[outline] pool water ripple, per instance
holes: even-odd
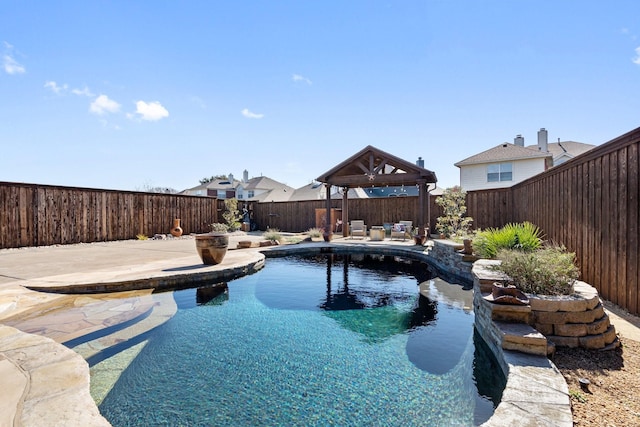
[[[231,426],[279,425],[295,426],[354,425],[392,426],[433,425],[474,425],[490,416],[494,404],[480,396],[473,378],[475,352],[472,312],[429,300],[418,292],[419,279],[405,272],[394,272],[393,277],[381,270],[372,273],[347,257],[324,261],[296,263],[290,259],[271,259],[262,272],[228,283],[228,291],[207,304],[179,310],[174,317],[151,335],[148,343],[122,375],[99,409],[114,426],[145,425],[202,425]],[[341,292],[349,295],[348,303],[364,307],[357,309],[326,310],[320,307]],[[287,303],[286,297],[295,293],[297,282],[305,290]],[[192,293],[195,301],[195,290],[181,291],[179,300]]]

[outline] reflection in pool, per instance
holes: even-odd
[[[482,342],[474,337],[471,291],[436,278],[425,264],[391,257],[335,254],[303,258],[293,257],[269,259],[261,272],[230,282],[226,291],[221,287],[175,292],[180,309],[174,317],[151,334],[148,344],[124,372],[99,409],[114,426],[135,425],[289,425],[382,425],[386,426],[437,425],[477,425],[490,417],[505,382],[499,375],[479,376],[484,382],[474,381],[474,367],[497,373],[501,372],[482,350]]]

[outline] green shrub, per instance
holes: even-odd
[[[210,228],[211,232],[214,232],[225,233],[228,231],[228,227],[227,224],[221,223],[212,223],[214,224],[210,224]]]
[[[506,274],[517,288],[526,293],[549,295],[568,295],[573,293],[573,286],[580,274],[575,264],[575,253],[567,252],[564,246],[551,245],[532,252],[527,252],[515,249],[504,249],[499,251],[497,257],[502,263],[493,267]]]
[[[492,228],[482,231],[478,231],[473,241],[473,245],[474,253],[483,258],[495,258],[498,252],[502,249],[516,249],[526,252],[530,252],[538,249],[542,246],[541,230],[536,226],[528,221],[523,223],[510,223],[499,229]]]
[[[322,237],[323,233],[323,231],[319,228],[310,228],[307,232],[308,235],[313,238],[317,238]]]
[[[282,236],[279,229],[275,228],[269,228],[263,233],[263,237],[267,240],[274,241],[282,241]]]

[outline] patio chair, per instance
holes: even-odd
[[[401,221],[398,223],[393,224],[391,231],[391,239],[397,239],[402,238],[403,242],[407,237],[411,238],[412,225],[412,221]]]
[[[363,220],[354,220],[350,222],[350,237],[352,238],[355,236],[361,236],[362,238],[366,237],[367,233],[367,227]]]

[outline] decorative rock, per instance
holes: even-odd
[[[551,297],[547,296],[535,295],[530,296],[530,305],[533,311],[551,312],[555,312],[560,311],[560,301],[556,298]]]
[[[531,317],[531,308],[528,306],[506,305],[490,304],[491,312],[491,320],[497,321],[528,324]]]
[[[580,281],[576,281],[574,285],[574,292],[582,298],[586,300],[588,305],[586,309],[592,309],[596,307],[600,303],[600,299],[597,290],[592,286],[584,282]]]
[[[239,241],[238,244],[238,248],[250,248],[252,243],[251,241]]]
[[[581,337],[579,339],[579,346],[588,349],[598,349],[603,348],[606,344],[605,337],[602,333],[598,335],[593,335]]]
[[[588,310],[581,312],[572,312],[567,314],[566,321],[568,323],[583,323],[588,324],[600,319],[605,315],[604,309],[601,305],[592,310]]]
[[[535,323],[535,328],[541,333],[546,336],[553,335],[554,330],[554,326],[553,324],[549,324]]]
[[[610,320],[607,314],[600,319],[587,325],[586,324],[587,330],[587,335],[594,335],[601,334],[608,330],[610,324]]]
[[[563,337],[559,336],[552,335],[546,337],[551,341],[557,346],[565,347],[576,348],[580,346],[580,342],[578,337]]]
[[[554,334],[559,336],[568,337],[581,337],[587,335],[587,328],[585,324],[581,323],[577,324],[558,324],[554,325]]]
[[[533,328],[524,324],[496,322],[497,325],[502,335],[502,349],[519,351],[530,354],[535,354],[545,356],[547,355],[547,340],[543,335]]]
[[[612,343],[616,341],[617,339],[617,335],[615,331],[615,329],[612,324],[603,335],[604,335],[605,339],[605,342],[607,345]]]

